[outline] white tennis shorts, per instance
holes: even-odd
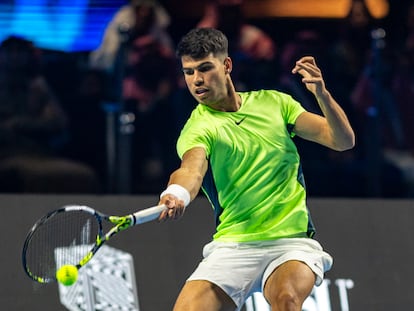
[[[240,243],[220,242],[214,241],[205,245],[203,251],[203,259],[188,280],[207,280],[217,285],[232,298],[236,305],[239,311],[247,298],[253,293],[262,291],[265,283],[270,274],[280,265],[285,262],[291,260],[296,260],[301,261],[309,266],[316,276],[316,285],[320,285],[324,277],[324,273],[331,268],[333,261],[332,257],[322,249],[321,245],[315,240],[308,238],[286,238],[273,241]]]

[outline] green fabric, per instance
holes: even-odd
[[[310,219],[306,205],[306,195],[304,185],[301,181],[300,159],[295,145],[291,138],[294,134],[289,131],[293,126],[298,116],[306,110],[289,95],[276,91],[262,90],[249,92],[238,92],[242,100],[241,108],[236,112],[220,112],[200,104],[195,108],[183,129],[177,143],[177,150],[180,157],[188,150],[195,147],[201,147],[205,149],[209,162],[209,171],[203,183],[203,190],[212,204],[217,214],[217,231],[214,236],[214,240],[241,242],[276,239],[278,238],[303,235],[308,232]]]

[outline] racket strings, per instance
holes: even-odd
[[[100,231],[100,224],[94,215],[81,210],[79,211],[69,211],[56,213],[49,217],[40,225],[35,229],[27,246],[26,255],[26,267],[32,278],[43,280],[46,282],[50,280],[54,280],[57,269],[64,265],[77,265],[82,258],[87,254],[96,240],[97,236]]]

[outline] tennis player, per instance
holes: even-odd
[[[294,134],[338,151],[348,150],[354,146],[354,133],[344,112],[326,88],[321,72],[312,56],[307,56],[300,59],[293,65],[292,74],[300,74],[305,87],[313,93],[324,115],[322,116],[308,112],[289,95],[273,90],[263,90],[247,92],[237,92],[231,78],[232,60],[228,55],[228,40],[222,32],[211,28],[197,28],[184,35],[177,47],[177,55],[181,58],[182,70],[189,90],[198,103],[184,127],[178,139],[177,150],[182,161],[180,167],[171,174],[167,188],[161,195],[160,202],[168,205],[168,210],[160,214],[160,220],[176,219],[182,216],[187,206],[196,196],[201,187],[214,208],[216,220],[216,231],[211,242],[204,246],[203,259],[185,284],[175,304],[174,311],[201,311],[240,310],[246,300],[253,292],[262,291],[273,310],[299,310],[314,286],[322,282],[325,272],[331,268],[332,258],[313,237],[315,232],[306,203],[306,190],[298,153],[292,138]]]

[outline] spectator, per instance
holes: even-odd
[[[173,43],[166,29],[170,22],[170,17],[163,7],[153,0],[130,0],[128,5],[122,6],[115,14],[109,23],[106,29],[100,46],[90,54],[90,62],[92,67],[113,71],[116,63],[116,57],[123,39],[122,32],[128,32],[132,37],[141,33],[149,34],[164,46],[173,51]],[[150,8],[152,17],[143,18],[149,11],[145,8]]]
[[[67,126],[67,116],[61,108],[57,99],[53,94],[41,72],[41,58],[40,51],[28,40],[16,37],[10,37],[3,41],[0,46],[0,192],[94,192],[98,190],[98,184],[94,172],[88,167],[79,163],[60,158],[56,155],[64,142]]]
[[[357,80],[363,70],[369,55],[371,46],[371,32],[374,28],[375,22],[363,0],[353,0],[349,12],[347,16],[340,25],[338,35],[334,42],[332,50],[331,66],[330,70],[332,75],[336,77],[341,77],[341,79],[334,79],[338,82],[331,85],[338,96],[340,101],[345,105],[344,108],[350,116],[351,121],[353,118],[352,109],[350,105],[350,99],[349,95],[354,88]]]
[[[229,40],[229,53],[236,64],[237,71],[233,73],[233,77],[237,86],[242,89],[260,88],[274,86],[275,82],[275,65],[276,45],[271,37],[257,27],[246,22],[242,6],[244,0],[211,0],[206,5],[204,15],[197,25],[197,27],[202,28],[209,27],[218,29],[224,32]]]
[[[372,196],[383,196],[387,197],[404,196],[407,190],[405,184],[402,170],[394,160],[387,156],[387,149],[401,148],[404,144],[405,136],[401,126],[401,116],[392,87],[392,79],[395,69],[395,51],[388,43],[387,33],[382,27],[371,28],[369,40],[370,45],[365,54],[365,64],[355,80],[353,88],[350,93],[350,100],[355,112],[355,119],[358,127],[359,145],[358,151],[364,163],[365,184],[366,194]]]
[[[132,191],[141,192],[147,192],[158,191],[157,187],[160,180],[167,178],[164,173],[169,167],[174,148],[173,133],[162,126],[171,114],[171,97],[176,87],[176,61],[172,41],[166,29],[169,23],[169,17],[166,11],[156,1],[146,0],[132,0],[129,4],[120,8],[107,27],[101,46],[90,55],[91,67],[103,69],[114,76],[120,72],[120,99],[125,110],[129,111],[135,115],[132,158],[133,182]]]

